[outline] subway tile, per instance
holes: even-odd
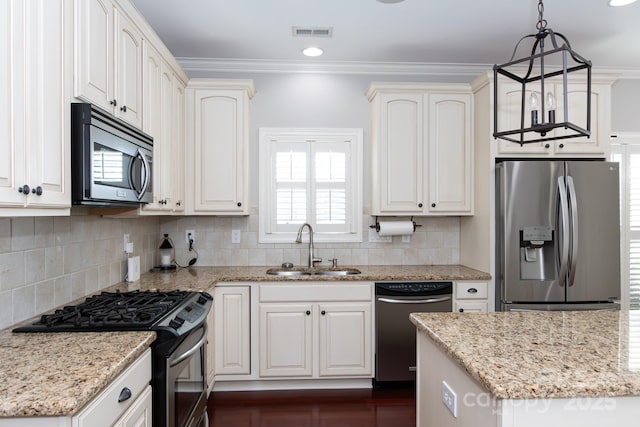
[[[55,284],[54,280],[46,280],[35,285],[35,308],[36,314],[42,313],[50,310],[55,308],[54,294],[55,288]]]
[[[13,324],[13,306],[12,291],[8,290],[0,293],[0,329],[3,329]]]
[[[13,323],[20,322],[34,316],[36,313],[35,309],[36,305],[35,286],[31,285],[14,289],[12,295],[13,303]]]
[[[15,252],[17,251],[21,251],[35,248],[35,222],[33,217],[26,217],[22,218],[13,218],[11,222],[11,250]]]
[[[24,252],[25,283],[29,284],[41,281],[45,279],[45,263],[46,265],[45,249],[41,248],[42,249],[36,249]]]
[[[60,276],[64,273],[64,262],[63,264],[64,256],[63,246],[52,246],[54,247],[45,248],[45,278],[50,279]]]
[[[0,218],[0,253],[2,253],[11,251],[11,218]]]
[[[0,291],[8,290],[17,288],[25,284],[24,257],[24,252],[10,252],[12,253],[0,254]]]

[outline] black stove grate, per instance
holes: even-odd
[[[84,302],[71,306],[66,306],[52,313],[42,315],[39,322],[31,323],[32,327],[53,331],[60,330],[84,330],[91,331],[100,330],[104,331],[115,330],[148,330],[168,313],[190,296],[191,292],[178,290],[165,292],[152,291],[106,292],[87,298]]]

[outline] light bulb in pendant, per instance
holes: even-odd
[[[532,92],[530,96],[529,102],[531,113],[531,126],[534,126],[538,124],[538,96],[536,92]]]
[[[552,92],[548,92],[546,95],[545,100],[545,105],[549,115],[549,123],[555,123],[555,117],[556,101],[554,96]]]

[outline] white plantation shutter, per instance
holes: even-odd
[[[300,226],[305,222],[313,225],[315,241],[362,241],[362,130],[309,130],[261,129],[260,136],[260,219],[260,242],[292,242]]]
[[[619,138],[618,143],[612,144],[612,151],[611,160],[620,163],[620,171],[621,183],[620,188],[621,218],[622,272],[621,276],[623,285],[628,284],[629,322],[629,368],[633,370],[640,370],[640,137],[629,137],[625,138]]]

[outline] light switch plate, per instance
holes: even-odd
[[[446,407],[447,407],[454,417],[457,417],[457,398],[456,394],[450,386],[444,381],[442,383],[442,400]]]
[[[241,241],[241,230],[239,229],[233,229],[231,235],[232,240],[231,238],[233,244],[239,244]]]

